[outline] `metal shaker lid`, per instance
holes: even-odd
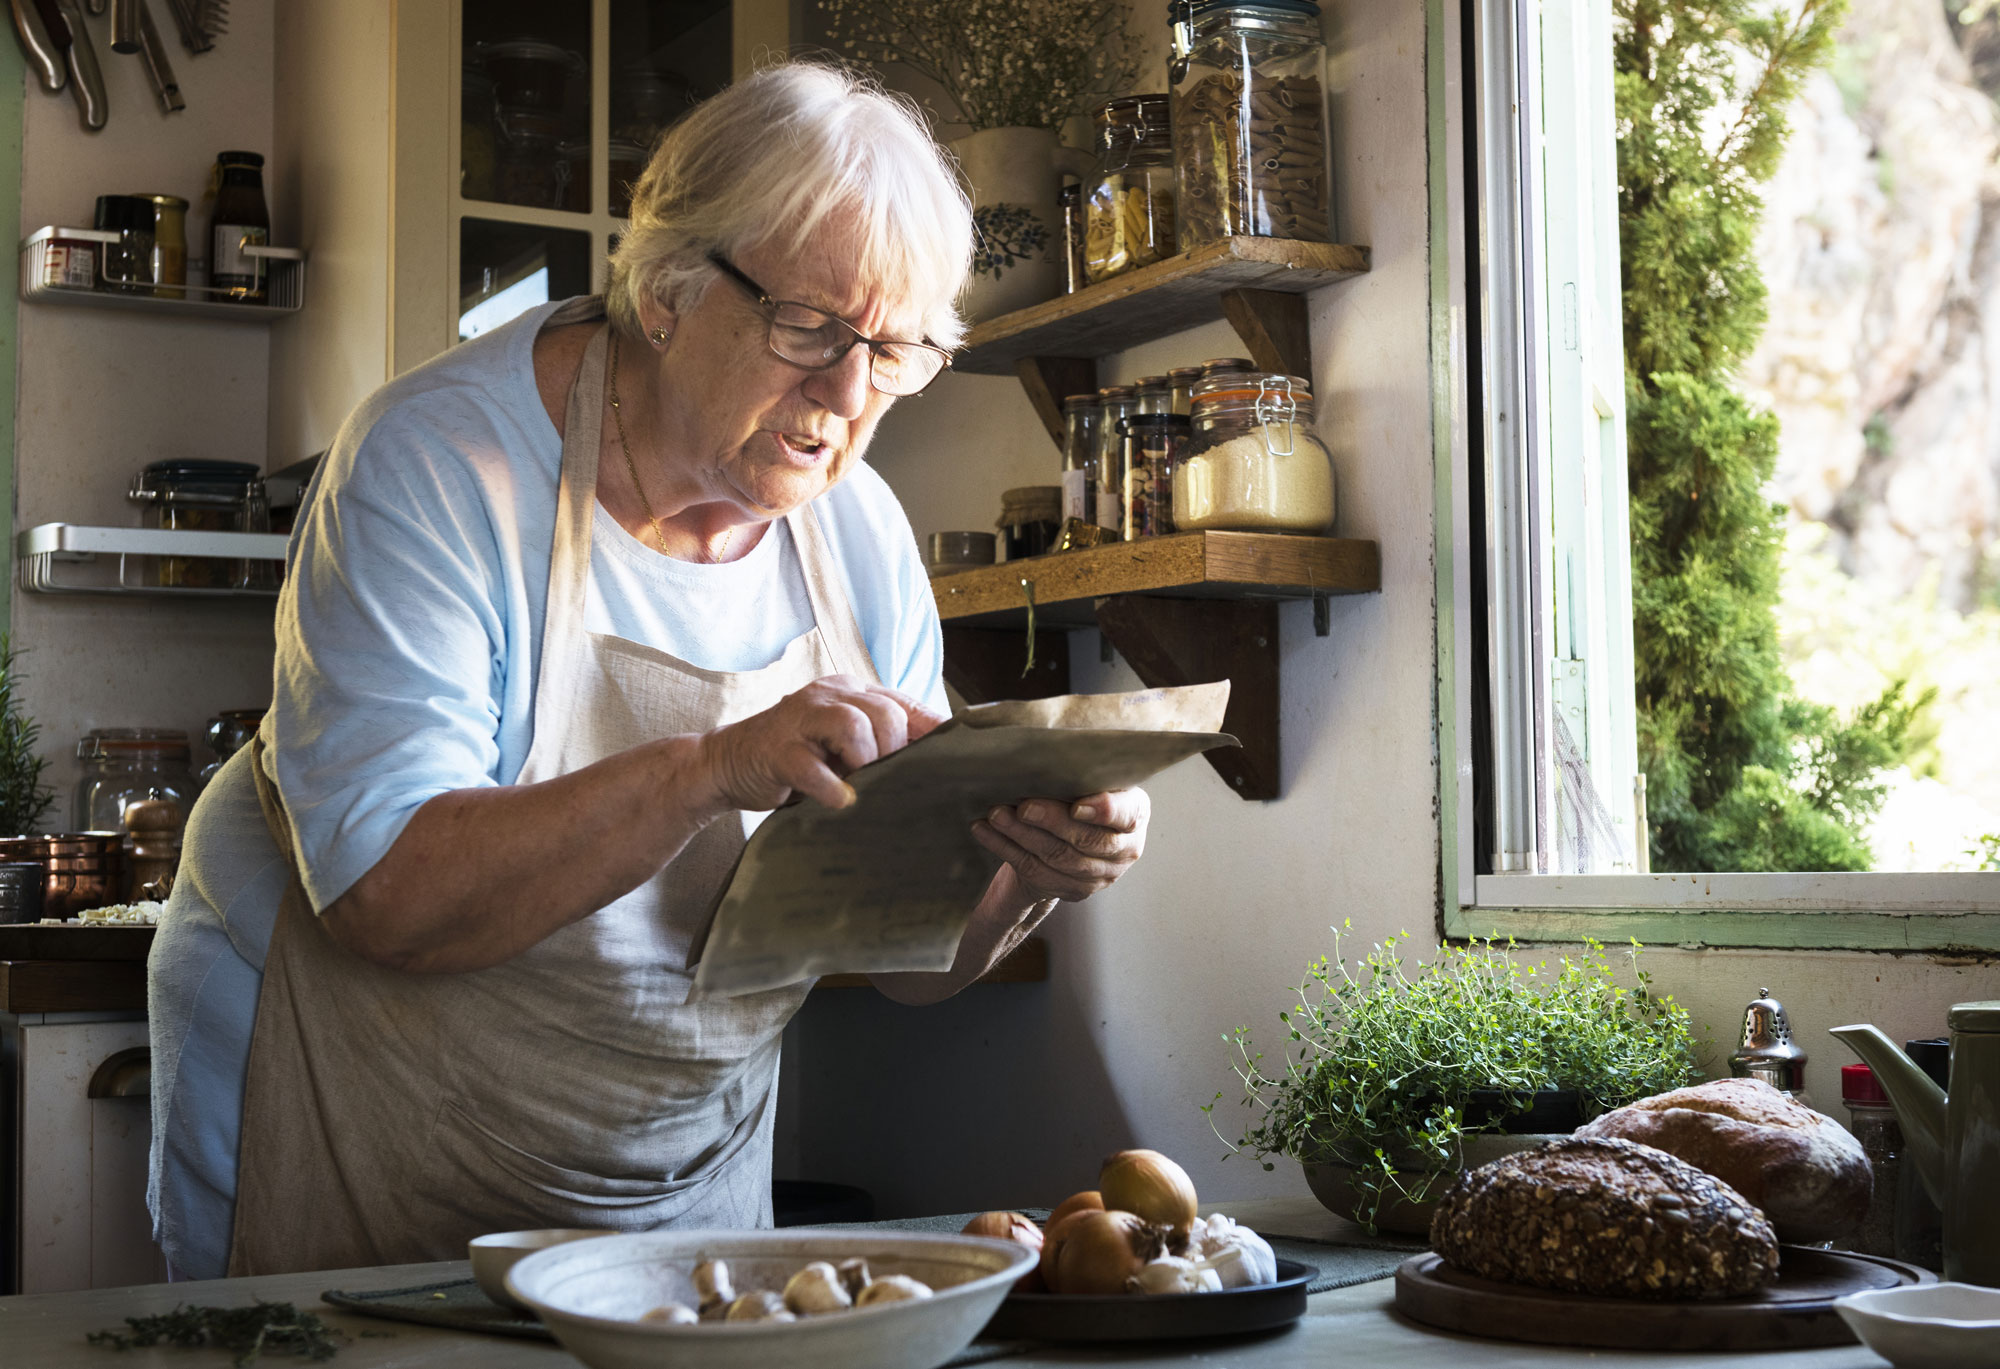
[[[1807,1053],[1793,1041],[1790,1025],[1783,1004],[1771,997],[1768,988],[1761,988],[1757,999],[1747,1006],[1738,1048],[1730,1057],[1731,1071],[1735,1076],[1761,1078],[1784,1090],[1794,1091],[1802,1087],[1804,1067],[1808,1059]]]

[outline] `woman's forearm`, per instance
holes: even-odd
[[[648,743],[563,776],[534,784],[452,791],[420,806],[386,855],[321,914],[326,931],[342,946],[378,964],[419,972],[463,972],[500,964],[625,894],[656,874],[707,823],[729,809],[710,781],[698,736],[681,736]]]
[[[874,987],[892,1000],[910,1006],[925,1006],[950,997],[980,978],[1014,950],[1056,906],[1055,898],[1040,898],[1023,887],[1012,866],[1002,864],[970,918],[951,969],[945,971],[876,973],[869,977]]]

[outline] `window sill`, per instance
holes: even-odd
[[[1986,954],[2000,953],[2000,871],[1926,874],[1676,874],[1575,876],[1499,875],[1474,879],[1474,905],[1447,909],[1444,921],[1447,936],[1512,938],[1524,942],[1574,942],[1586,936],[1610,943],[1635,938],[1646,944],[1719,947],[1876,950]]]

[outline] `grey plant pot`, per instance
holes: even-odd
[[[1374,1223],[1380,1231],[1427,1237],[1438,1200],[1449,1181],[1448,1174],[1431,1185],[1423,1202],[1413,1202],[1399,1194],[1388,1195],[1379,1207]],[[1353,1185],[1354,1167],[1340,1163],[1316,1164],[1303,1164],[1306,1181],[1319,1202],[1337,1215],[1355,1220],[1360,1198]],[[1449,1173],[1480,1166],[1506,1156],[1564,1137],[1567,1133],[1531,1134],[1477,1133],[1461,1138],[1461,1164]],[[1408,1174],[1415,1168],[1398,1161],[1398,1170]]]

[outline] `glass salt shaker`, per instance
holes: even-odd
[[[1895,1112],[1869,1065],[1855,1064],[1840,1067],[1842,1099],[1851,1117],[1850,1131],[1862,1147],[1874,1170],[1874,1184],[1869,1207],[1858,1230],[1834,1246],[1863,1254],[1895,1258],[1900,1184],[1905,1141]]]

